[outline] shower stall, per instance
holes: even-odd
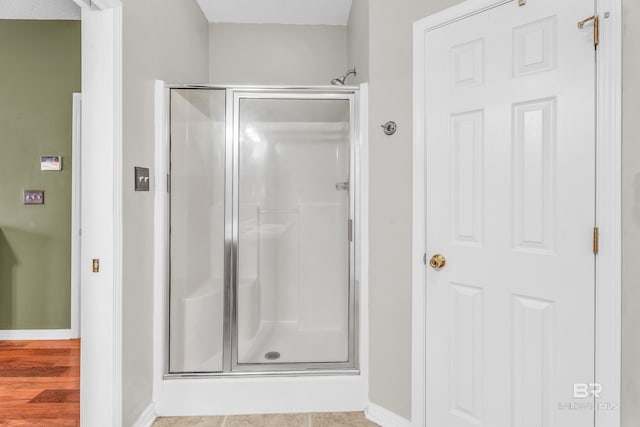
[[[358,372],[358,286],[356,231],[356,192],[358,128],[356,110],[358,89],[351,87],[292,88],[167,85],[165,89],[166,109],[168,220],[168,283],[166,295],[168,344],[164,376],[247,375],[305,373],[318,374]]]

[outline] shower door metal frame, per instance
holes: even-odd
[[[356,91],[351,89],[314,89],[253,88],[249,89],[230,89],[227,96],[232,98],[232,118],[233,122],[231,140],[227,139],[227,149],[233,153],[233,169],[231,178],[233,183],[232,196],[233,216],[231,238],[229,243],[225,236],[225,253],[230,243],[231,260],[230,270],[231,274],[231,282],[224,287],[230,291],[230,303],[226,308],[231,308],[229,335],[231,339],[228,347],[231,351],[230,358],[222,358],[225,371],[236,373],[275,372],[306,372],[316,370],[332,370],[355,369],[357,365],[357,327],[356,320],[357,314],[355,280],[355,227],[352,227],[352,238],[349,242],[348,261],[348,360],[344,362],[303,362],[281,363],[238,363],[238,302],[237,295],[239,287],[238,268],[239,240],[239,193],[240,163],[239,159],[240,145],[239,137],[240,115],[240,102],[247,99],[272,100],[341,100],[349,102],[349,197],[348,220],[355,222],[355,171],[356,161],[355,144],[357,140],[357,132]],[[225,198],[225,203],[230,201]],[[227,108],[231,107],[227,102]]]
[[[358,97],[359,89],[353,86],[319,86],[315,87],[285,86],[247,86],[166,84],[166,110],[165,114],[167,147],[171,148],[171,91],[175,89],[204,90],[225,90],[225,148],[224,269],[223,371],[219,372],[170,372],[170,274],[167,273],[166,300],[166,337],[164,378],[171,379],[198,377],[243,376],[287,376],[303,374],[308,375],[359,375],[359,344],[360,292],[357,285],[359,255],[357,218],[358,200],[356,192],[360,170],[359,161],[360,130]],[[344,362],[262,363],[238,364],[237,315],[238,269],[239,157],[239,103],[241,99],[344,100],[349,101],[349,209],[348,218],[352,223],[348,255],[348,360]],[[171,212],[169,195],[168,229],[170,234],[170,220]],[[167,256],[169,271],[171,249],[169,244]],[[171,157],[170,151],[167,159],[170,165]]]

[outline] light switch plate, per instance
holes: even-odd
[[[23,201],[24,205],[44,205],[44,190],[23,190]]]
[[[150,177],[149,172],[149,168],[139,167],[134,167],[135,171],[135,181],[134,185],[135,191],[149,191],[150,186],[149,185]]]

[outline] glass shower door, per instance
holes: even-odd
[[[170,267],[169,372],[179,373],[192,372],[223,372],[224,313],[225,217],[225,90],[172,89],[170,97],[170,171],[171,175],[170,208]]]
[[[235,332],[237,365],[312,363],[345,363],[349,361],[350,325],[350,199],[349,195],[350,167],[350,99],[341,99],[242,94],[236,96],[235,112],[236,116],[235,137],[237,163],[236,202],[238,207],[236,230],[237,253],[235,271],[236,328]]]

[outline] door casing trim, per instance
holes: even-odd
[[[621,382],[621,248],[622,234],[621,211],[621,174],[622,62],[622,0],[596,0],[597,13],[601,16],[600,39],[597,55],[596,107],[597,115],[597,142],[596,221],[600,231],[600,252],[596,259],[595,378],[604,387],[599,401],[616,404],[616,409],[596,411],[595,427],[620,426]],[[423,81],[425,73],[425,33],[465,18],[508,3],[515,0],[468,0],[455,6],[427,17],[414,23],[413,32],[413,180],[412,305],[412,426],[424,426],[426,421],[425,382],[426,340],[424,327],[426,316],[424,257],[426,243],[424,216],[426,211],[424,160],[425,156],[424,138],[425,92]]]
[[[81,148],[82,144],[81,140],[82,124],[82,93],[74,93],[72,99],[73,107],[72,130],[72,193],[71,216],[71,306],[70,338],[80,338],[81,331],[80,292],[81,261],[80,257],[81,239],[80,235],[81,221],[81,206],[80,202],[81,188]]]
[[[81,345],[80,404],[80,420],[82,425],[121,425],[123,409],[122,388],[122,288],[123,284],[122,207],[123,202],[122,169],[123,70],[122,65],[123,10],[121,0],[110,0],[99,3],[74,0],[82,9],[82,88],[83,98],[81,149],[81,180],[84,185],[80,198],[83,232],[80,254],[80,305],[83,333]],[[103,270],[96,274],[90,270],[94,257],[102,260]],[[89,298],[86,289],[100,290],[105,299]],[[94,203],[99,199],[99,207]]]

